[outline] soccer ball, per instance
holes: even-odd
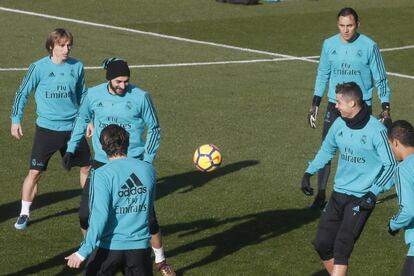
[[[221,164],[222,160],[222,156],[220,151],[217,146],[216,146],[212,144],[206,144],[197,148],[194,154],[193,158],[193,162],[195,166],[199,171],[206,172],[210,172],[216,170]]]

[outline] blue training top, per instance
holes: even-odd
[[[155,172],[152,165],[146,162],[132,158],[125,157],[111,160],[105,165],[95,170],[92,175],[90,189],[90,200],[89,204],[90,210],[89,227],[86,236],[77,253],[85,258],[89,256],[96,247],[114,250],[144,249],[149,247],[150,234],[149,231],[149,214],[155,199],[155,187],[156,179]]]
[[[384,63],[378,47],[375,42],[368,37],[362,34],[357,34],[357,38],[351,42],[344,42],[341,38],[340,34],[337,34],[324,41],[321,53],[317,76],[315,83],[314,95],[322,97],[329,81],[328,102],[336,103],[336,98],[335,89],[337,84],[354,81],[359,85],[363,93],[363,100],[371,107],[372,101],[374,82],[376,83],[378,95],[382,103],[389,103],[391,92],[388,83]]]
[[[411,154],[402,161],[398,165],[395,171],[395,187],[398,197],[398,203],[399,209],[398,213],[394,215],[390,221],[390,226],[392,230],[395,230],[403,228],[405,229],[405,242],[408,244],[413,244],[414,242],[414,174],[414,154]]]
[[[306,172],[313,175],[327,164],[335,155],[338,148],[339,152],[338,164],[334,182],[334,190],[341,193],[361,197],[365,194],[370,191],[377,195],[381,192],[387,191],[392,185],[392,178],[393,172],[396,166],[396,161],[388,143],[386,128],[375,118],[371,115],[368,123],[361,129],[352,129],[347,126],[344,120],[340,117],[334,122],[329,131],[313,161],[310,162]]]
[[[57,131],[71,131],[82,99],[86,91],[85,84],[83,64],[75,59],[70,57],[62,64],[57,64],[53,63],[50,56],[46,56],[30,65],[30,66],[16,94],[11,114],[11,118],[12,124],[20,124],[23,117],[23,112],[29,96],[32,91],[35,90],[35,95],[37,119],[36,124],[41,127]]]
[[[92,120],[95,127],[92,140],[96,160],[105,164],[108,160],[106,154],[102,149],[99,139],[102,129],[109,124],[116,124],[124,128],[130,135],[130,142],[128,150],[128,156],[133,157],[143,156],[143,160],[152,163],[155,158],[157,150],[160,144],[160,128],[158,118],[150,97],[148,93],[133,85],[129,84],[125,90],[125,94],[121,96],[111,94],[108,90],[108,83],[103,83],[88,90],[80,109],[70,141],[68,143],[68,152],[74,152],[79,142],[84,135],[88,123]],[[147,135],[144,144],[143,135],[146,125],[147,129]]]

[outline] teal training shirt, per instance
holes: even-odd
[[[324,41],[321,53],[317,76],[315,83],[314,95],[321,97],[323,96],[327,85],[329,82],[328,99],[329,102],[336,103],[336,98],[335,89],[337,84],[354,81],[359,85],[363,93],[363,99],[370,107],[372,103],[374,84],[376,84],[381,103],[385,102],[389,103],[391,94],[387,79],[384,63],[378,47],[375,42],[363,34],[359,34],[355,40],[349,43],[342,41],[340,34],[337,34]]]
[[[392,177],[396,162],[387,140],[387,132],[384,126],[374,117],[370,116],[368,123],[361,129],[352,129],[347,126],[344,120],[340,117],[334,122],[329,131],[313,161],[310,162],[306,171],[312,175],[325,166],[335,155],[337,150],[339,150],[338,164],[334,181],[334,190],[340,193],[361,197],[369,191],[373,192],[376,195],[389,189],[392,185]]]
[[[37,119],[36,124],[41,127],[57,131],[71,131],[83,96],[86,92],[84,74],[84,68],[83,64],[75,59],[70,57],[62,64],[54,64],[49,55],[31,64],[20,86],[17,91],[12,109],[11,116],[12,125],[21,123],[23,116],[23,112],[29,96],[32,91],[35,90],[35,95]]]
[[[155,172],[152,165],[146,162],[132,158],[127,157],[118,159],[111,160],[105,165],[95,170],[91,179],[89,202],[90,212],[89,227],[86,236],[77,253],[83,257],[88,257],[96,247],[114,250],[144,249],[149,247],[150,234],[149,231],[149,214],[154,202],[156,177]]]
[[[133,157],[143,156],[144,161],[152,163],[155,158],[160,142],[160,128],[158,118],[150,97],[148,93],[129,83],[123,96],[115,95],[108,92],[108,83],[104,83],[89,89],[84,99],[80,109],[70,141],[68,143],[68,152],[74,152],[78,143],[84,135],[88,122],[92,121],[95,127],[92,140],[95,156],[95,160],[105,163],[108,161],[106,154],[102,149],[99,140],[100,133],[104,127],[110,124],[116,124],[124,128],[130,135],[130,144],[128,150],[128,156]],[[145,126],[147,127],[146,138],[144,143],[143,136]]]
[[[406,244],[414,244],[414,154],[412,154],[407,157],[403,161],[399,163],[395,171],[394,179],[395,181],[395,187],[398,197],[398,202],[399,210],[397,214],[393,216],[390,222],[390,226],[392,230],[395,230],[403,228],[405,229],[405,240]]]

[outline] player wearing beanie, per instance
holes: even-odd
[[[95,155],[92,164],[92,170],[99,168],[108,162],[108,158],[102,148],[99,139],[102,129],[111,124],[115,124],[125,129],[130,134],[130,142],[127,155],[132,158],[136,158],[152,164],[155,158],[160,142],[160,126],[156,112],[149,94],[138,87],[130,83],[130,70],[126,61],[111,57],[103,62],[107,81],[89,89],[81,107],[64,159],[64,167],[70,170],[72,154],[75,150],[79,141],[83,136],[89,122],[93,122],[94,128],[92,139],[92,143]],[[155,256],[155,261],[161,273],[166,276],[175,275],[170,266],[166,263],[162,246],[161,235],[154,208],[150,209],[149,229],[152,236],[151,241]],[[89,211],[88,205],[89,199],[89,180],[83,190],[79,214],[81,227],[85,232],[88,227]],[[142,138],[145,128],[146,128],[146,140]],[[125,194],[131,193],[130,189],[126,189]]]

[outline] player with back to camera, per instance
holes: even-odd
[[[363,94],[359,86],[353,82],[336,85],[336,107],[342,116],[335,120],[328,132],[316,156],[309,164],[302,179],[301,189],[304,194],[310,196],[314,194],[310,184],[310,177],[327,164],[335,155],[338,149],[339,157],[334,183],[333,191],[329,200],[322,212],[317,231],[316,237],[313,243],[327,271],[332,275],[338,276],[347,274],[348,262],[355,244],[363,230],[365,224],[374,209],[378,194],[388,190],[392,185],[392,177],[396,162],[387,139],[387,131],[383,124],[370,115],[369,108],[363,100]]]
[[[108,158],[102,149],[99,138],[101,132],[104,127],[111,124],[116,124],[124,128],[130,134],[130,144],[128,150],[128,157],[136,158],[152,164],[155,158],[160,142],[160,127],[157,115],[149,94],[136,86],[130,83],[130,70],[126,61],[120,59],[112,58],[104,61],[104,67],[107,81],[94,87],[89,88],[81,106],[64,159],[64,168],[70,169],[74,150],[84,134],[89,122],[93,122],[94,128],[92,136],[92,143],[95,155],[92,164],[92,170],[99,168],[108,162]],[[150,213],[149,228],[152,236],[151,243],[155,257],[155,262],[159,271],[165,276],[176,275],[171,267],[166,261],[162,244],[161,233],[154,207]],[[80,224],[84,234],[88,228],[89,210],[88,206],[89,196],[89,181],[87,181],[83,190],[79,212]],[[126,187],[125,194],[132,194],[134,187]],[[146,140],[142,137],[146,128]]]
[[[87,257],[91,256],[88,262],[85,275],[115,275],[119,269],[127,276],[143,276],[152,275],[151,251],[149,247],[149,241],[151,236],[149,232],[149,214],[154,202],[156,179],[154,168],[151,164],[135,158],[127,157],[129,142],[129,133],[118,125],[108,125],[101,131],[100,138],[102,149],[107,155],[109,160],[107,164],[93,171],[90,182],[90,224],[84,240],[78,251],[65,258],[69,267],[78,268]],[[137,192],[133,195],[125,196],[124,187],[131,185],[135,186]]]
[[[316,128],[316,120],[320,103],[328,84],[328,104],[324,119],[322,134],[322,141],[323,141],[329,129],[335,120],[340,116],[339,112],[335,107],[335,89],[337,84],[353,81],[359,85],[363,94],[363,99],[367,105],[369,113],[372,114],[372,101],[374,85],[376,86],[379,98],[382,104],[382,111],[380,115],[380,119],[385,125],[389,125],[391,121],[390,114],[390,90],[387,79],[384,63],[378,47],[376,43],[368,37],[363,34],[357,32],[360,24],[359,17],[354,9],[348,7],[340,10],[337,16],[337,24],[339,33],[325,40],[322,47],[314,90],[314,94],[310,110],[308,114],[308,122],[311,128]],[[327,165],[318,172],[318,191],[310,208],[318,208],[322,209],[326,203],[325,199],[326,195],[326,189],[331,167],[330,161]]]
[[[388,132],[388,136],[391,147],[397,160],[401,161],[396,168],[394,177],[395,181],[395,187],[398,197],[398,202],[399,210],[390,220],[388,226],[388,232],[393,236],[397,234],[400,229],[405,229],[405,242],[409,247],[403,268],[400,275],[403,276],[407,276],[414,275],[414,191],[414,128],[410,123],[404,120],[398,120],[392,124]]]
[[[35,135],[33,144],[29,171],[23,183],[22,190],[21,212],[14,226],[20,230],[26,229],[29,219],[31,205],[37,193],[39,180],[42,174],[46,170],[51,156],[58,150],[63,156],[66,151],[67,143],[70,137],[80,104],[86,92],[84,74],[84,67],[82,63],[69,56],[73,43],[73,35],[61,27],[49,33],[45,45],[49,55],[31,64],[16,94],[11,114],[11,135],[19,141],[23,136],[23,129],[21,124],[26,103],[31,92],[35,90],[36,111],[37,115]],[[89,172],[90,158],[90,151],[86,140],[83,136],[74,150],[73,166],[80,166],[80,182],[83,187]]]

